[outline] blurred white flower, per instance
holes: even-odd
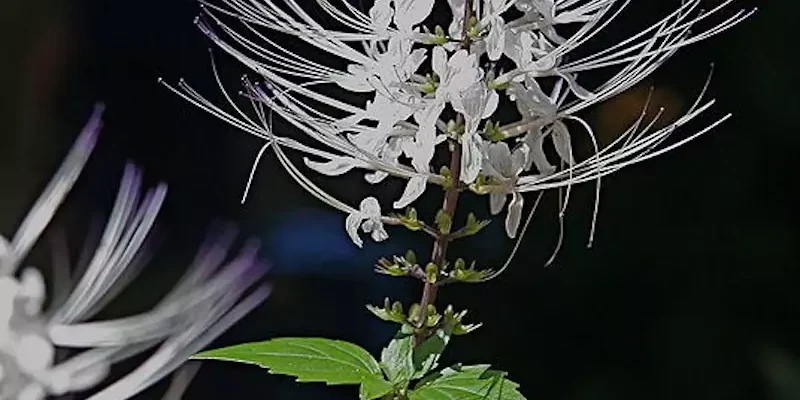
[[[134,278],[146,257],[143,246],[166,194],[166,187],[163,183],[141,195],[141,172],[131,165],[126,168],[114,207],[100,242],[85,270],[64,299],[51,299],[48,309],[43,310],[46,292],[44,278],[36,268],[26,267],[17,273],[29,252],[74,184],[94,147],[100,126],[101,107],[99,106],[63,163],[10,241],[0,235],[0,400],[35,400],[93,388],[104,380],[112,364],[150,349],[157,349],[139,368],[93,395],[91,399],[121,400],[129,398],[172,372],[265,299],[269,292],[269,287],[255,284],[266,270],[256,258],[256,245],[250,244],[233,260],[225,261],[233,236],[225,234],[202,247],[188,272],[167,296],[151,311],[128,317],[104,321],[93,319],[97,312]],[[73,356],[65,360],[56,359],[55,348],[72,349]]]
[[[446,28],[426,26],[433,0],[378,0],[365,12],[345,1],[338,6],[327,0],[318,0],[313,11],[326,13],[338,28],[326,27],[294,0],[259,2],[239,0],[206,1],[198,25],[218,46],[258,74],[263,83],[245,82],[245,95],[253,103],[255,118],[244,112],[222,88],[234,112],[228,112],[210,102],[184,82],[170,89],[234,126],[265,140],[291,175],[316,197],[352,216],[361,212],[316,187],[282,152],[288,148],[325,161],[306,161],[313,170],[335,176],[356,169],[365,169],[368,182],[375,184],[390,176],[406,180],[406,190],[393,207],[404,208],[422,195],[427,185],[448,185],[447,177],[436,173],[442,165],[431,165],[439,145],[459,150],[459,190],[470,188],[478,194],[495,193],[492,207],[496,212],[501,192],[513,196],[511,213],[519,212],[523,193],[565,188],[562,216],[573,184],[595,182],[599,194],[600,178],[629,165],[663,154],[702,134],[727,119],[727,115],[686,138],[672,143],[665,142],[672,133],[712,106],[715,100],[703,100],[704,89],[684,116],[656,129],[657,118],[645,122],[643,116],[609,145],[600,149],[591,126],[576,113],[629,89],[657,69],[680,48],[715,35],[737,24],[754,12],[741,10],[702,30],[695,26],[727,11],[732,0],[726,0],[709,10],[701,10],[701,0],[685,0],[672,12],[640,32],[599,51],[576,53],[620,15],[631,0],[447,0],[452,17]],[[485,152],[514,148],[517,141],[527,145],[523,172],[516,171],[496,188],[476,188],[476,178],[490,176],[498,156]],[[298,128],[305,135],[277,136],[268,120],[272,113]],[[572,152],[575,134],[585,134],[595,153],[580,159]],[[608,80],[589,88],[582,75],[600,69],[615,71]],[[520,114],[515,120],[501,121],[496,111],[512,102]],[[508,217],[508,236],[516,235],[518,216]],[[278,43],[275,31],[290,37],[292,50]],[[553,147],[559,159],[550,160],[544,147]],[[320,52],[333,61],[324,63],[313,53]],[[478,145],[488,140],[507,144],[494,146]],[[388,217],[381,217],[384,224],[397,223]],[[304,44],[315,51],[298,52]],[[229,17],[243,28],[228,25]]]

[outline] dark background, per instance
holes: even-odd
[[[445,287],[438,303],[470,309],[470,318],[486,325],[470,336],[453,340],[446,362],[490,363],[512,375],[529,399],[800,399],[800,307],[796,189],[798,82],[793,56],[796,51],[796,2],[772,2],[740,1],[730,8],[760,6],[757,16],[723,35],[685,49],[643,85],[584,114],[607,144],[638,111],[650,85],[655,87],[655,102],[677,113],[699,91],[711,61],[717,63],[711,94],[720,100],[712,112],[677,135],[685,135],[729,111],[735,116],[717,130],[667,155],[623,171],[605,180],[595,247],[586,249],[591,209],[591,186],[578,190],[568,214],[564,244],[554,265],[544,268],[558,237],[555,196],[547,196],[514,264],[503,277],[482,286]],[[0,230],[9,236],[56,168],[98,99],[107,105],[105,130],[85,173],[48,232],[65,231],[71,248],[79,249],[90,223],[109,211],[126,158],[145,167],[147,183],[168,180],[171,190],[160,218],[159,252],[144,273],[104,314],[114,316],[148,309],[187,266],[207,227],[217,220],[236,221],[244,235],[263,239],[263,256],[272,263],[273,297],[214,343],[218,346],[282,336],[325,336],[357,342],[377,354],[395,328],[371,318],[363,304],[381,302],[384,295],[407,302],[418,301],[418,282],[381,278],[371,272],[374,259],[413,248],[422,256],[431,249],[424,239],[393,228],[390,241],[380,246],[368,241],[362,252],[350,243],[344,231],[344,216],[330,210],[296,186],[270,156],[262,161],[247,203],[240,206],[241,193],[261,142],[198,110],[156,83],[159,76],[173,83],[182,77],[207,94],[216,91],[208,56],[209,41],[191,24],[199,6],[191,0],[99,1],[5,0],[0,7],[0,124]],[[255,367],[208,362],[201,370],[185,398],[347,399],[356,397],[355,389],[293,384],[289,378],[272,376]],[[489,265],[501,264],[510,249],[497,222],[484,235],[455,247],[453,252]],[[678,2],[640,0],[597,42],[599,46],[618,41],[628,29],[641,28]],[[395,184],[370,187],[356,173],[325,186],[353,202],[374,190],[396,197],[403,188]],[[215,49],[224,82],[236,94],[239,76],[249,71]],[[49,248],[43,239],[30,261],[48,270]],[[420,207],[434,208],[442,197],[432,189]],[[165,388],[163,382],[138,398],[158,398]],[[461,203],[485,213],[486,205],[482,199]],[[142,359],[135,359],[114,371],[120,375]]]

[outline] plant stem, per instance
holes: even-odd
[[[461,172],[461,155],[462,149],[460,143],[453,143],[453,151],[451,152],[450,167],[452,174],[453,184],[446,189],[442,210],[448,217],[452,218],[455,213],[460,191],[458,184]],[[418,328],[423,328],[427,315],[427,310],[428,306],[434,304],[438,290],[438,282],[431,282],[426,279],[423,289],[420,305],[420,316],[418,322]],[[448,235],[440,235],[435,239],[432,253],[431,262],[441,269],[444,264],[448,245],[451,239]],[[415,345],[419,345],[427,338],[428,334],[424,329],[418,329],[415,338]]]
[[[442,208],[443,213],[452,220],[455,213],[460,192],[459,184],[460,184],[462,148],[460,143],[453,141],[449,168],[452,174],[452,183],[446,190]],[[420,345],[430,334],[424,329],[424,324],[427,319],[427,307],[435,303],[439,283],[426,280],[423,289],[420,305],[418,328],[415,334],[415,346]],[[438,235],[434,242],[431,261],[441,270],[446,260],[447,247],[452,239],[449,235]],[[472,17],[472,0],[467,0],[465,6],[461,48],[469,51],[471,44],[471,40],[468,33],[470,29],[469,24]],[[464,116],[459,114],[457,118],[457,126],[464,124]]]

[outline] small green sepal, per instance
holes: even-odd
[[[437,213],[435,217],[435,221],[440,233],[445,234],[449,234],[452,229],[452,217],[447,213],[443,210],[440,209]]]

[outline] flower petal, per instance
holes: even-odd
[[[466,134],[462,136],[461,178],[461,181],[468,184],[472,183],[479,175],[483,162],[482,155],[479,142],[480,138],[474,134]]]
[[[316,162],[304,157],[305,164],[310,168],[322,174],[329,176],[337,176],[345,174],[357,166],[361,167],[365,166],[364,163],[352,158],[346,157],[337,157],[325,162]]]
[[[375,172],[368,173],[364,176],[366,181],[372,184],[375,184],[379,183],[389,176],[389,174],[383,171],[373,171]]]
[[[354,64],[349,66],[348,67],[348,74],[343,73],[339,74],[331,75],[330,79],[343,89],[354,92],[371,92],[376,90],[369,82],[368,79],[370,75],[365,71],[364,71],[362,66]]]
[[[381,210],[380,205],[378,201],[375,197],[367,197],[361,201],[360,206],[360,210],[364,215],[366,217],[381,217]]]
[[[432,69],[434,73],[441,77],[445,76],[447,72],[447,55],[445,49],[439,46],[433,48],[432,65]]]
[[[363,241],[358,234],[358,230],[365,216],[360,212],[355,212],[357,213],[352,213],[347,216],[345,223],[347,233],[355,245],[359,247],[359,248],[363,247]]]
[[[485,107],[481,116],[482,120],[491,117],[496,111],[499,104],[499,95],[495,90],[490,91],[488,99],[486,101]]]
[[[407,152],[412,159],[412,164],[416,171],[427,174],[430,170],[430,162],[434,155],[437,138],[436,131],[436,122],[445,107],[445,103],[438,102],[415,113],[414,116],[420,127],[416,133],[413,145],[404,147],[404,151]]]
[[[371,234],[372,239],[376,242],[380,242],[386,240],[389,236],[382,224],[380,224],[372,229]]]
[[[508,194],[506,193],[501,193],[491,192],[490,195],[490,211],[491,215],[495,215],[499,214],[502,210],[504,205],[505,205]]]
[[[417,71],[422,64],[427,58],[427,53],[426,49],[416,49],[407,56],[408,57],[404,56],[401,66],[400,71],[403,72],[402,79],[407,80],[411,75]]]
[[[508,211],[505,223],[506,232],[509,238],[515,238],[518,230],[521,218],[524,200],[524,197],[518,192],[512,192],[512,199],[508,207]]]
[[[400,30],[406,32],[411,31],[412,26],[421,22],[427,18],[431,12],[434,4],[434,0],[394,0],[395,14],[394,19],[395,23]]]
[[[442,79],[436,93],[437,97],[443,96],[449,100],[457,96],[471,86],[476,83],[483,77],[484,71],[478,67],[478,62],[476,54],[472,54],[464,49],[462,49],[455,52],[450,58],[447,63],[447,70],[445,75],[441,76]]]
[[[395,11],[390,6],[390,0],[376,0],[372,8],[370,8],[369,13],[370,19],[372,23],[372,27],[379,33],[386,31],[391,21]]]
[[[503,19],[499,16],[492,19],[491,29],[486,40],[488,57],[492,61],[497,61],[502,54],[505,47],[505,28]]]
[[[529,65],[533,62],[533,55],[531,49],[534,43],[534,40],[530,32],[524,31],[515,34],[510,31],[506,33],[511,37],[505,39],[505,46],[504,53],[513,61],[517,68],[522,69],[527,69]]]
[[[451,10],[452,20],[448,28],[448,33],[450,37],[457,40],[461,39],[463,24],[464,14],[465,16],[464,8],[466,4],[466,0],[448,0]]]
[[[554,121],[553,128],[551,136],[556,150],[560,158],[570,166],[574,164],[574,158],[572,148],[570,135],[568,129],[564,123],[560,121]]]
[[[545,154],[543,147],[543,139],[542,132],[539,131],[529,132],[524,141],[530,146],[530,157],[525,168],[527,170],[532,166],[531,164],[535,165],[540,174],[545,175],[552,174],[555,170],[557,168],[550,163]]]
[[[492,143],[487,150],[487,154],[494,169],[500,173],[505,178],[509,178],[513,177],[512,163],[511,156],[511,152],[508,146],[505,142],[500,142],[496,143]]]
[[[427,176],[413,176],[408,182],[400,199],[393,204],[394,208],[399,209],[403,208],[415,201],[424,193],[427,183]]]
[[[514,149],[511,155],[511,171],[514,176],[518,176],[524,169],[526,164],[530,158],[530,146],[523,142]]]

